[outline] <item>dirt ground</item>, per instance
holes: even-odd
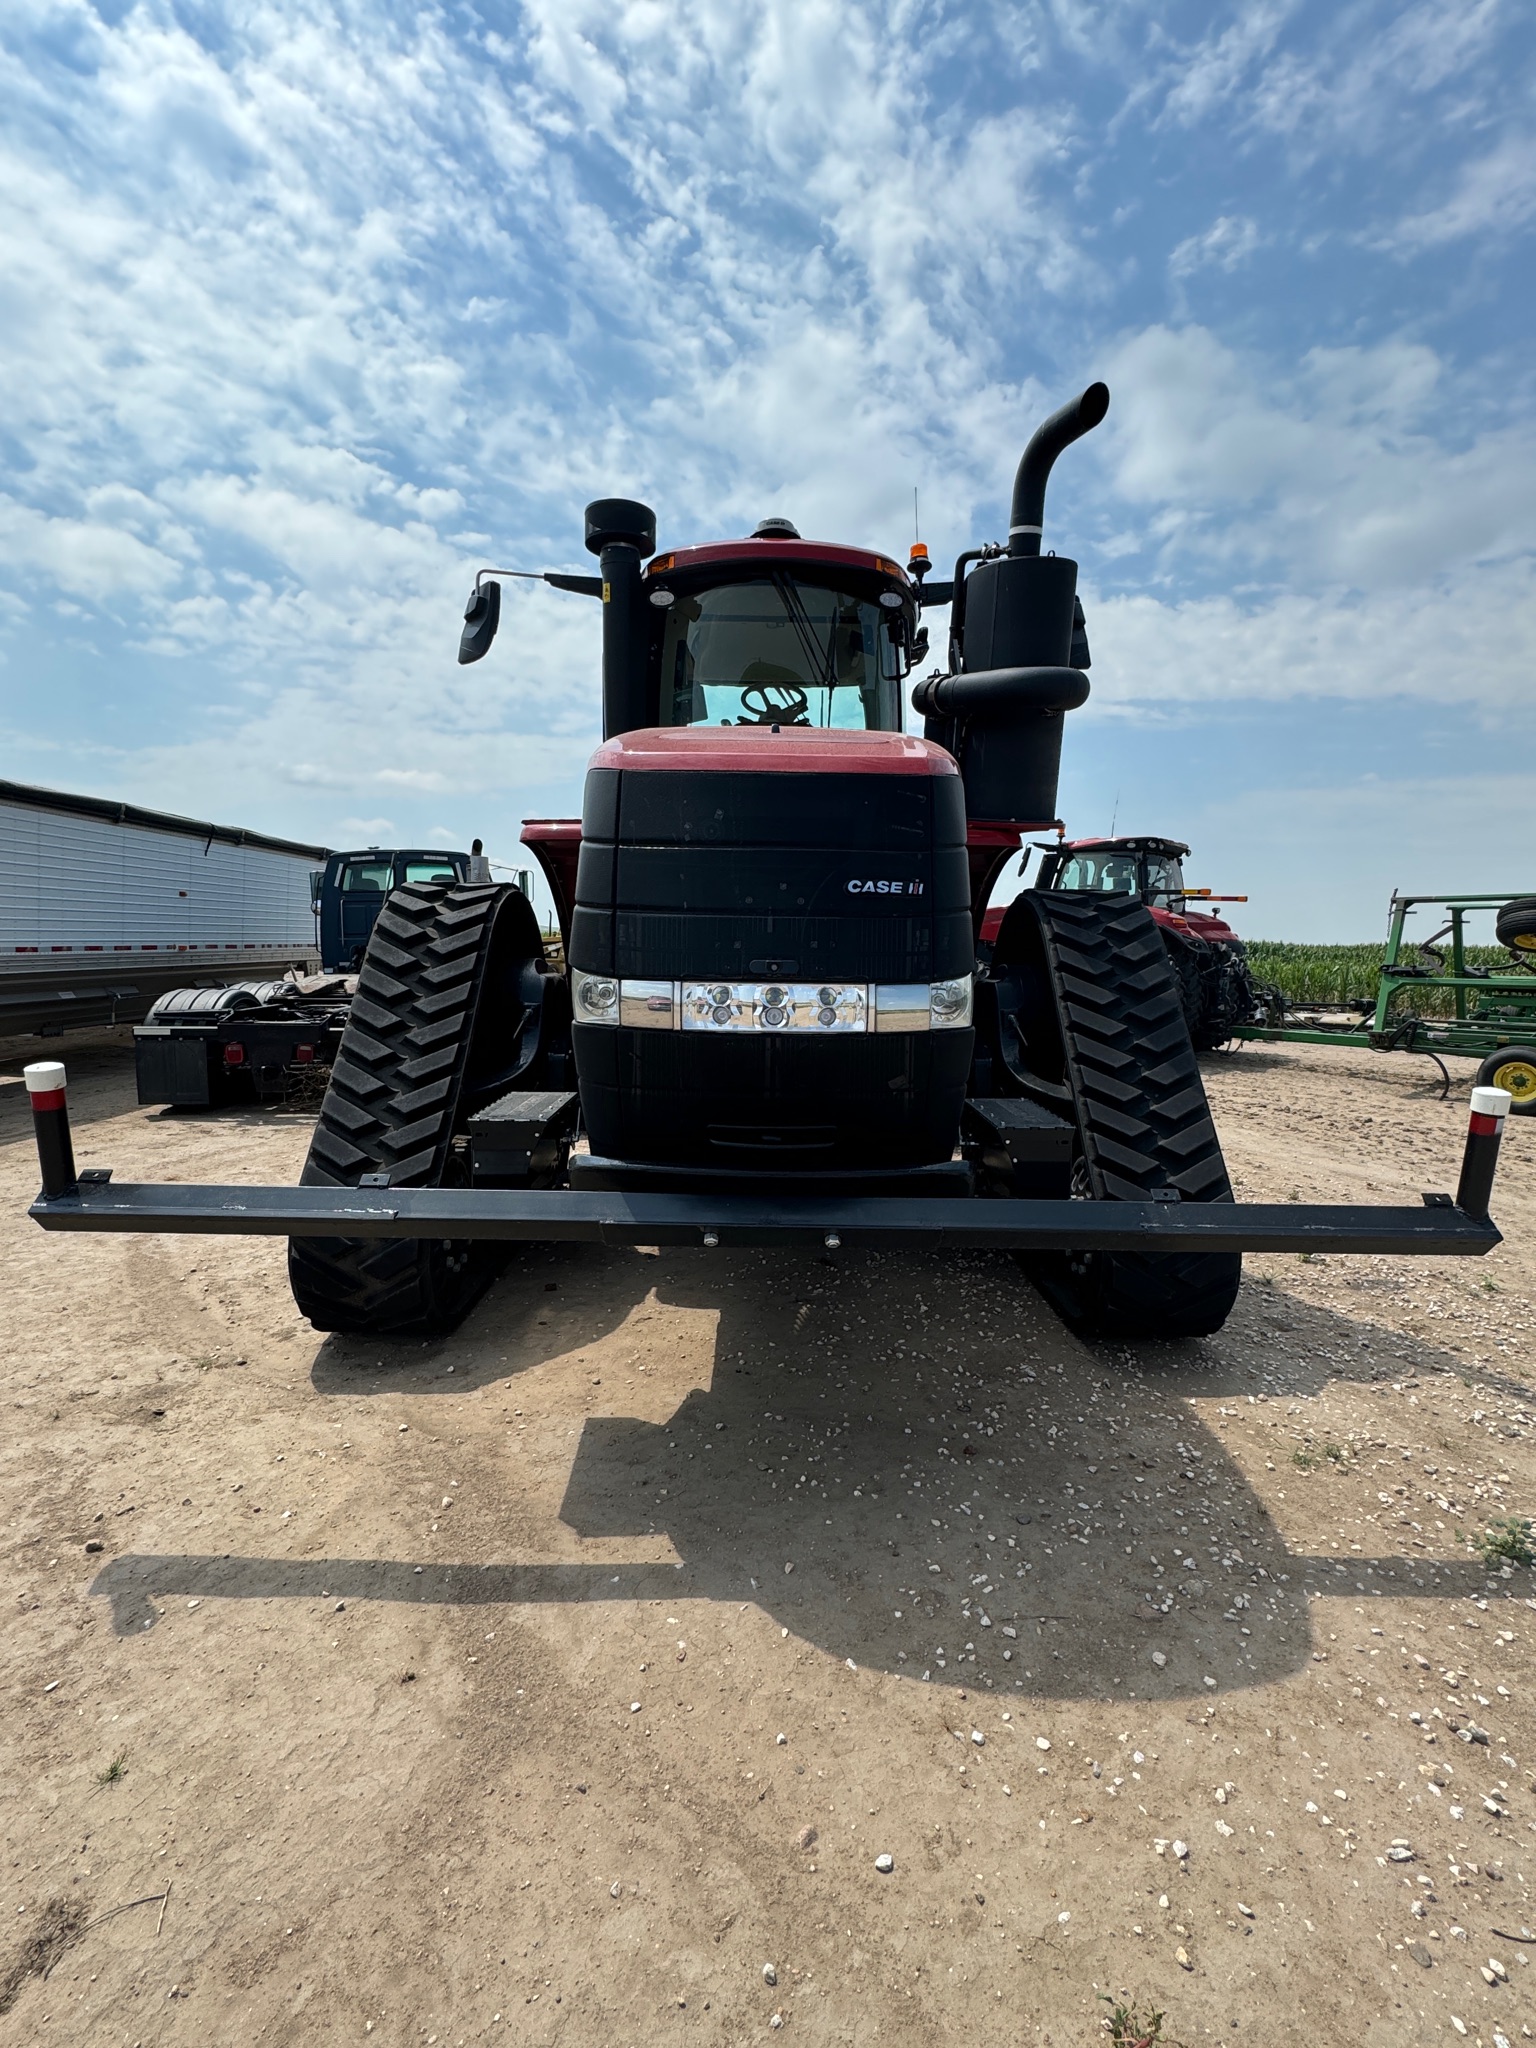
[[[9,1299],[0,1490],[7,1556],[0,1792],[0,2043],[738,2044],[778,2030],[809,2043],[1085,2044],[1102,2039],[1103,1996],[1167,2010],[1164,2042],[1515,2043],[1536,2031],[1536,1620],[1531,1571],[1484,1564],[1465,1537],[1536,1507],[1536,1121],[1511,1122],[1495,1209],[1507,1242],[1486,1261],[1252,1257],[1237,1313],[1215,1341],[1133,1349],[1075,1342],[1008,1259],[561,1251],[521,1257],[452,1340],[399,1347],[319,1338],[292,1308],[277,1240],[47,1237],[24,1217],[36,1176],[19,1067],[45,1047],[0,1045],[0,1224]],[[1424,1061],[1285,1047],[1205,1063],[1240,1197],[1399,1200],[1455,1184],[1470,1068],[1443,1104]],[[81,1160],[128,1178],[293,1180],[308,1141],[301,1109],[207,1115],[137,1110],[125,1034],[64,1042]]]

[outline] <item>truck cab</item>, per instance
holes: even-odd
[[[320,874],[314,907],[318,922],[322,965],[330,973],[353,973],[359,967],[374,924],[390,892],[406,883],[461,882],[468,876],[468,853],[415,849],[367,849],[333,854]]]

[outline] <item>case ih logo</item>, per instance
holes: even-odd
[[[921,895],[924,891],[924,885],[922,881],[879,880],[854,878],[847,883],[848,893],[871,893],[891,895]]]

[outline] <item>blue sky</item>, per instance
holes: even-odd
[[[1111,384],[1110,420],[1059,465],[1045,543],[1078,556],[1094,651],[1093,698],[1068,723],[1061,802],[1071,830],[1158,829],[1195,843],[1192,879],[1252,896],[1242,926],[1256,937],[1372,937],[1392,886],[1536,889],[1536,356],[1536,24],[1522,0],[1192,5],[676,0],[531,0],[526,5],[10,0],[0,16],[0,756],[4,773],[333,843],[482,837],[509,861],[522,815],[572,812],[597,725],[597,607],[538,587],[510,585],[500,642],[479,669],[454,665],[459,612],[479,563],[580,568],[583,502],[622,491],[657,506],[664,546],[737,533],[776,511],[815,535],[906,551],[914,486],[935,558],[1003,532],[1013,464],[1036,419],[1095,376]]]

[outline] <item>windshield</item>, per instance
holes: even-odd
[[[667,610],[662,638],[660,722],[664,724],[781,725],[890,730],[901,730],[899,614],[869,599],[781,575],[679,595]]]
[[[1140,893],[1137,856],[1122,852],[1080,852],[1072,855],[1063,865],[1054,886],[1058,889],[1136,895]]]

